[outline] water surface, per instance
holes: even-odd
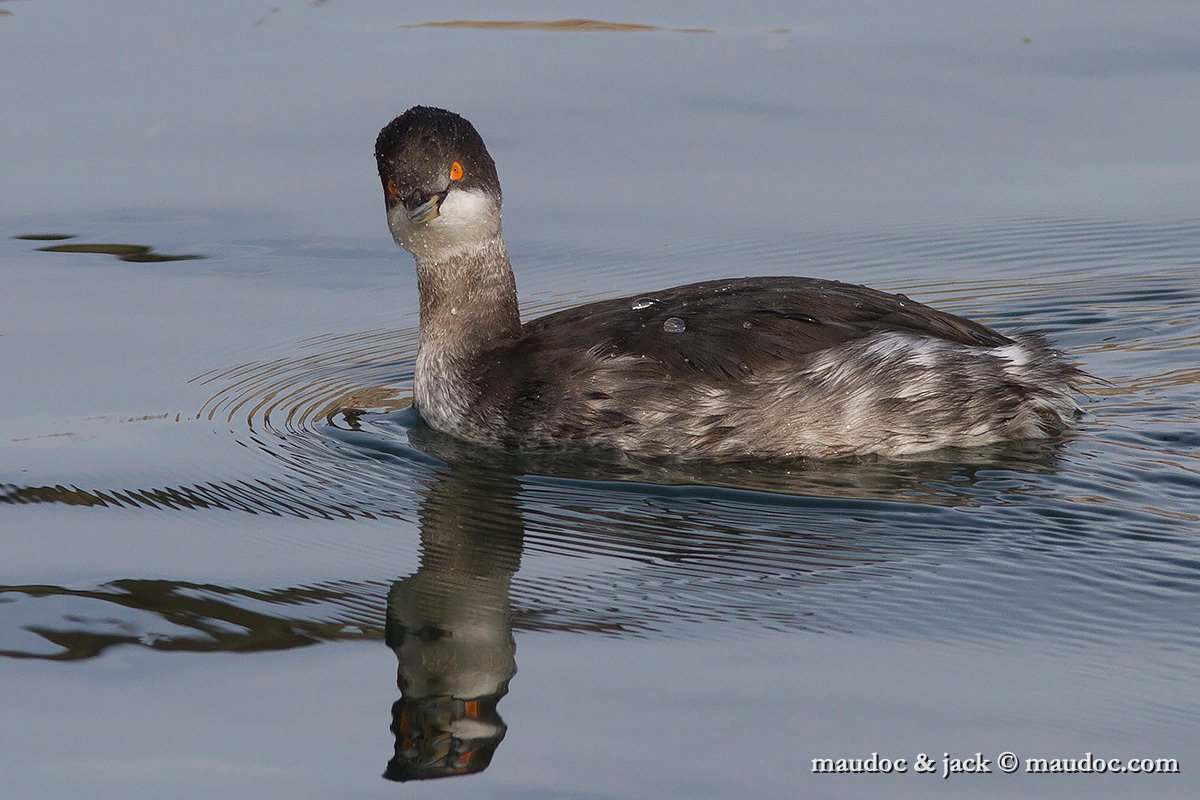
[[[384,3],[162,4],[149,16],[135,4],[10,3],[2,19],[4,191],[0,199],[0,672],[6,691],[0,771],[11,796],[454,797],[1195,797],[1200,759],[1200,250],[1194,12],[1175,4],[992,4],[685,6],[649,12],[634,3],[562,9],[533,2],[414,11]],[[505,188],[505,223],[526,314],[728,274],[807,274],[873,284],[1009,330],[1042,329],[1092,373],[1079,428],[1065,439],[866,463],[695,468],[497,454],[431,432],[410,408],[417,303],[411,261],[389,241],[370,146],[379,127],[413,103],[444,105],[471,117],[490,145]],[[1029,757],[1177,758],[1179,775],[812,775],[811,759],[1001,754]],[[474,773],[399,786],[390,779]]]

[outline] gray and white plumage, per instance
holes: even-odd
[[[432,427],[476,441],[516,448],[600,447],[637,455],[713,459],[833,458],[869,454],[900,456],[948,446],[970,446],[1050,435],[1063,429],[1078,411],[1072,392],[1082,373],[1038,334],[1007,335],[903,297],[841,282],[799,277],[760,277],[708,281],[579,306],[523,323],[518,316],[514,276],[502,238],[500,189],[493,162],[475,128],[458,114],[416,106],[382,129],[375,150],[393,237],[416,258],[421,319],[414,389],[416,407]]]

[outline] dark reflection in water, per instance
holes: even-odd
[[[633,509],[612,515],[603,498],[635,477],[660,483],[643,485],[650,492],[665,490],[671,482],[703,482],[705,497],[719,497],[712,487],[723,484],[813,489],[799,477],[815,470],[744,466],[739,474],[726,466],[697,473],[696,467],[585,458],[577,454],[531,456],[477,447],[418,424],[408,429],[408,446],[444,464],[420,480],[420,566],[415,573],[394,583],[387,599],[386,641],[398,657],[398,684],[403,694],[392,709],[395,750],[383,776],[400,782],[477,773],[487,768],[508,729],[497,708],[516,672],[514,627],[587,628],[595,632],[633,633],[655,627],[654,617],[695,614],[714,621],[740,618],[765,627],[822,628],[826,623],[810,619],[794,599],[782,602],[776,580],[820,584],[859,568],[904,569],[885,549],[858,542],[850,528],[830,534],[797,532],[782,536],[773,546],[764,525],[754,531],[717,519],[699,525],[676,504],[648,518]],[[650,585],[621,581],[617,597],[575,586],[539,587],[536,598],[522,597],[525,609],[513,611],[512,585],[524,548],[526,526],[518,498],[530,473],[544,480],[556,473],[574,499],[559,506],[561,529],[546,531],[544,521],[533,523],[534,542],[550,533],[561,552],[600,555],[630,550],[632,560],[663,564]],[[871,481],[855,490],[847,472],[842,474],[843,490],[864,499],[879,491],[891,494],[920,483],[891,463],[887,487]],[[1044,443],[1039,451],[1017,450],[1032,465],[1048,469],[1056,450]],[[908,465],[927,479],[948,469],[930,462]],[[345,414],[351,430],[361,430],[362,415]],[[368,449],[387,452],[389,439],[378,438]],[[576,606],[602,605],[603,612],[571,606],[570,593],[577,593]],[[974,453],[980,465],[998,452]],[[649,522],[655,530],[644,537],[637,531]],[[678,586],[680,581],[695,583],[691,592]],[[719,584],[729,577],[732,591]]]
[[[193,254],[183,255],[173,255],[156,253],[151,246],[113,243],[71,243],[73,244],[55,245],[37,248],[39,251],[58,253],[103,254],[112,255],[122,261],[141,263],[152,263],[203,259],[207,256]],[[29,234],[13,237],[17,239],[36,241],[55,241],[76,238],[72,235],[52,234]]]
[[[386,639],[398,657],[398,683],[403,696],[392,706],[395,753],[384,776],[399,781],[453,776],[483,771],[508,730],[496,709],[516,671],[510,592],[512,578],[520,564],[523,530],[517,499],[518,481],[503,473],[489,475],[477,466],[459,465],[439,475],[431,482],[420,512],[421,559],[417,572],[394,583],[388,596]]]
[[[55,649],[49,652],[0,648],[0,657],[70,661],[95,658],[116,645],[138,645],[165,652],[256,652],[289,649],[326,641],[380,638],[378,628],[353,628],[331,621],[307,619],[268,612],[255,607],[306,607],[337,601],[345,597],[345,588],[334,585],[287,588],[257,592],[247,589],[162,580],[120,579],[93,590],[44,585],[0,585],[0,597],[12,604],[16,595],[35,601],[67,602],[72,611],[63,615],[59,626],[31,624],[24,628]],[[148,615],[154,620],[148,624],[139,618]],[[172,633],[161,632],[165,623]]]

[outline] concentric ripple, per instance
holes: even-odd
[[[1200,578],[1200,450],[1200,286],[1196,227],[1020,220],[986,229],[923,229],[879,237],[814,241],[801,250],[759,242],[706,250],[704,243],[667,257],[666,275],[702,262],[713,275],[734,255],[757,271],[830,274],[830,261],[875,272],[881,284],[1000,326],[1046,330],[1095,374],[1080,430],[1066,440],[943,453],[920,459],[765,468],[760,466],[685,467],[568,455],[519,456],[457,442],[425,427],[410,407],[416,331],[406,327],[312,337],[271,358],[212,368],[192,381],[210,394],[200,408],[167,417],[202,428],[249,453],[253,466],[235,476],[176,482],[173,486],[5,486],[0,501],[282,515],[314,520],[395,520],[409,538],[415,528],[427,554],[446,536],[457,543],[448,551],[483,565],[497,542],[520,542],[521,564],[507,596],[515,628],[627,635],[701,634],[716,621],[756,629],[843,631],[955,641],[996,648],[1031,638],[1062,648],[1111,640],[1114,630],[1137,630],[1140,640],[1165,648],[1200,647],[1194,612]],[[83,659],[120,643],[163,649],[265,649],[383,635],[381,612],[397,571],[363,556],[360,579],[253,588],[122,579],[97,587],[0,586],[21,619],[35,620],[42,603],[69,609],[61,618],[24,626],[36,639],[4,646],[6,656]],[[574,304],[574,297],[542,298],[539,313]],[[1173,680],[1180,674],[1164,660],[1157,668]]]

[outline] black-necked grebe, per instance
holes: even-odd
[[[1083,374],[1037,334],[1004,335],[978,323],[867,287],[811,278],[768,277],[713,280],[584,305],[522,323],[501,226],[501,192],[494,162],[472,123],[446,110],[415,106],[384,127],[375,143],[389,226],[396,242],[415,257],[420,299],[420,333],[413,396],[421,416],[434,428],[475,441],[516,448],[599,447],[640,455],[714,459],[835,458],[862,454],[903,455],[940,448],[1046,436],[1063,428],[1077,412],[1072,384]]]

